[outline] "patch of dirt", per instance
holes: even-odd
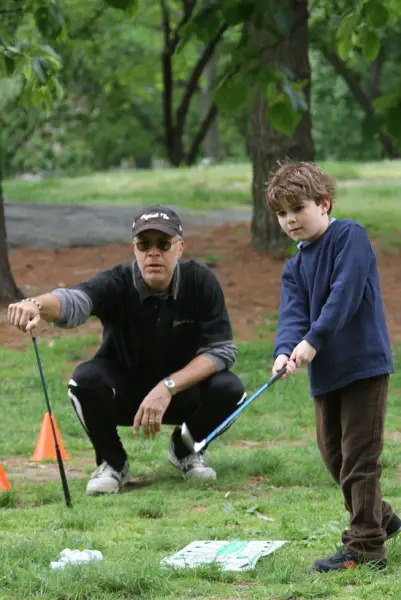
[[[281,446],[287,446],[296,447],[305,446],[306,442],[299,440],[268,440],[263,441],[249,440],[239,439],[231,442],[232,447],[233,446],[245,448],[265,448]]]
[[[201,513],[207,510],[208,507],[205,505],[199,505],[191,508],[190,511],[191,513],[195,513],[196,514]]]
[[[53,481],[60,480],[60,475],[57,461],[51,462],[30,462],[26,457],[13,456],[2,460],[2,464],[8,476],[14,480],[21,479],[37,482]],[[75,459],[73,462],[80,465],[79,469],[72,465],[69,460],[64,461],[65,467],[68,472],[68,478],[75,478],[77,479],[88,478],[88,473],[84,467],[89,467],[92,471],[94,467],[93,460],[90,460],[86,457],[80,456],[78,463]]]
[[[269,327],[269,322],[278,311],[281,276],[284,260],[268,256],[253,249],[250,242],[249,224],[236,223],[208,229],[200,228],[187,231],[185,258],[193,257],[211,266],[222,285],[233,326],[236,341],[251,340],[257,335],[273,338],[275,326]],[[118,244],[99,247],[70,248],[51,250],[21,248],[10,251],[10,263],[17,284],[25,296],[34,296],[58,287],[73,285],[117,264],[130,261],[133,257],[132,246],[128,244]],[[383,297],[392,343],[401,341],[401,311],[399,305],[401,294],[401,249],[393,253],[376,247]],[[29,338],[8,324],[6,318],[7,307],[3,303],[0,307],[0,346],[23,347],[31,342]],[[94,333],[100,335],[101,329],[98,323],[92,319],[78,330],[62,330],[46,324],[41,327],[40,336],[46,338],[58,336]],[[267,324],[261,332],[260,327]]]
[[[401,431],[388,431],[383,435],[385,435],[385,439],[388,439],[396,443],[401,443]]]

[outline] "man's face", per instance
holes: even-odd
[[[184,246],[183,240],[177,235],[172,237],[158,230],[146,230],[133,239],[135,257],[145,283],[152,289],[159,292],[168,290],[177,262],[182,255]],[[168,242],[172,246],[168,249],[164,249],[163,245],[169,246]]]
[[[329,198],[324,198],[319,206],[313,200],[305,199],[299,201],[296,206],[290,206],[288,202],[284,201],[280,209],[276,213],[280,225],[287,235],[296,242],[305,241],[311,242],[317,239],[324,233],[328,226],[329,221],[328,216],[328,211],[331,204]]]

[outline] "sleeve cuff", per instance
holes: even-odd
[[[218,356],[215,355],[211,353],[206,352],[202,354],[202,355],[208,358],[215,364],[216,368],[216,372],[218,372],[226,369],[226,364],[224,360]]]

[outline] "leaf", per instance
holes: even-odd
[[[52,76],[52,81],[55,91],[57,97],[60,101],[64,96],[64,90],[58,78],[54,76],[53,78]]]
[[[114,8],[116,8],[124,11],[132,15],[136,12],[139,6],[139,0],[105,0],[108,5]]]
[[[268,118],[272,127],[281,133],[287,136],[291,136],[301,118],[301,114],[293,109],[290,101],[288,100],[282,100],[268,107]]]
[[[42,84],[46,82],[47,78],[44,66],[44,61],[38,57],[34,57],[32,63],[32,68],[34,73],[35,73],[39,80]]]
[[[342,60],[346,60],[352,47],[352,40],[350,36],[349,37],[345,37],[340,39],[337,44],[338,53],[340,57]]]
[[[61,59],[60,57],[53,48],[49,45],[45,44],[40,46],[41,51],[42,51],[48,55],[47,57],[49,60],[53,59],[54,63],[60,64],[61,63]]]
[[[380,48],[380,40],[376,33],[370,30],[363,30],[359,40],[362,48],[362,54],[364,59],[368,61],[372,61],[376,58],[379,52]]]
[[[341,21],[337,31],[336,36],[337,40],[349,39],[359,21],[359,16],[357,12],[353,10],[353,11],[344,16]]]
[[[56,39],[62,31],[64,23],[63,16],[56,3],[55,0],[50,0],[49,5],[42,4],[35,10],[34,15],[36,26],[44,37],[50,39]]]
[[[30,95],[30,99],[32,104],[35,108],[39,108],[39,107],[43,101],[43,94],[41,88],[34,88],[33,90],[32,88]]]
[[[382,3],[375,0],[369,0],[364,6],[362,14],[365,18],[367,23],[375,29],[379,29],[385,26],[389,19],[389,14],[386,8]]]
[[[238,24],[243,23],[251,18],[254,10],[254,7],[250,5],[249,1],[245,0],[238,0],[235,2],[232,0],[227,3],[223,3],[221,8],[224,19],[228,24],[234,26]]]
[[[11,57],[6,55],[5,54],[4,59],[5,68],[7,76],[11,76],[13,73],[15,69],[16,63],[14,59],[14,58]]]
[[[395,91],[395,92],[391,92],[378,97],[373,101],[373,107],[379,114],[384,113],[388,109],[396,105],[400,100],[401,91]]]
[[[23,73],[26,80],[26,81],[30,81],[32,77],[32,64],[30,61],[26,61],[23,68]]]
[[[237,78],[235,79],[228,79],[219,87],[215,93],[215,101],[220,108],[229,112],[244,104],[247,99],[249,90],[247,85],[242,81]]]
[[[290,98],[293,108],[296,110],[307,111],[308,107],[305,97],[302,91],[298,91],[295,86],[289,82],[283,84],[282,88],[284,93]]]
[[[205,8],[196,15],[193,20],[194,29],[193,30],[198,39],[205,42],[209,41],[218,30],[222,23],[222,17],[220,11],[216,9],[216,5],[210,5]]]

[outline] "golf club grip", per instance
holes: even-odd
[[[276,372],[276,374],[271,377],[268,381],[267,384],[270,385],[280,378],[286,373],[286,366],[285,366],[280,369],[280,370]]]

